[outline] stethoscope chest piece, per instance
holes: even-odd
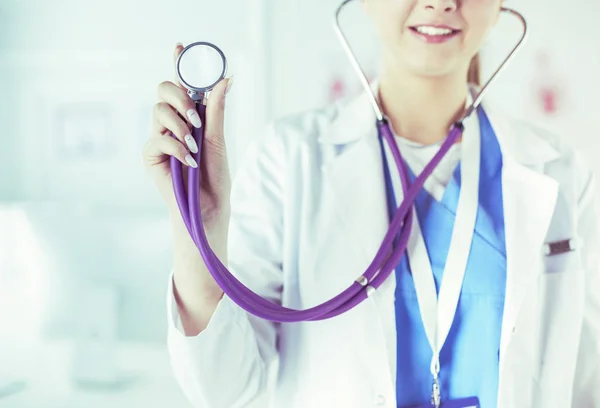
[[[178,78],[181,83],[187,90],[191,98],[196,101],[203,101],[205,95],[209,92],[225,77],[227,70],[227,60],[222,50],[214,44],[207,42],[196,42],[186,46],[179,56],[176,62],[176,71]]]

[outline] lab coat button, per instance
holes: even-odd
[[[376,400],[376,404],[379,406],[384,406],[386,401],[384,396],[382,395],[377,395]]]

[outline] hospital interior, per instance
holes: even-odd
[[[228,73],[236,77],[228,99],[225,124],[230,166],[233,177],[249,143],[275,118],[320,107],[356,94],[361,88],[332,28],[332,15],[340,0],[152,0],[144,2],[129,0],[82,1],[68,0],[0,0],[0,408],[89,408],[100,407],[191,408],[172,374],[166,347],[166,292],[173,254],[168,215],[159,194],[145,172],[140,153],[150,133],[151,116],[159,82],[174,79],[173,48],[177,42],[211,41],[223,49],[228,59]],[[600,171],[600,105],[600,33],[596,28],[600,3],[587,0],[505,0],[505,4],[522,12],[529,24],[528,40],[485,97],[516,117],[536,122],[578,147],[596,171]],[[380,51],[373,28],[357,4],[342,19],[350,41],[369,79],[376,78]],[[502,16],[482,50],[482,78],[487,79],[520,36],[518,23]]]

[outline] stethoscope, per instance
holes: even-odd
[[[236,278],[223,264],[209,246],[205,232],[199,202],[199,192],[203,134],[204,127],[192,130],[200,150],[194,156],[199,168],[188,168],[188,183],[186,192],[181,163],[172,156],[170,160],[175,196],[186,227],[212,276],[227,296],[247,312],[269,321],[284,322],[317,321],[335,317],[353,308],[373,294],[395,269],[406,248],[413,225],[413,205],[426,180],[464,131],[463,121],[477,109],[488,87],[521,46],[527,34],[527,24],[521,13],[502,7],[502,11],[518,18],[523,26],[523,33],[516,46],[474,98],[472,103],[461,118],[451,128],[448,136],[436,154],[413,183],[409,184],[409,174],[401,155],[388,122],[340,26],[339,17],[342,9],[353,0],[344,0],[335,13],[334,26],[341,42],[360,80],[368,95],[377,119],[376,126],[379,133],[391,150],[400,177],[404,199],[395,212],[379,249],[367,269],[344,291],[328,301],[305,310],[297,310],[277,305],[255,293]],[[223,52],[216,45],[206,42],[196,42],[185,47],[176,62],[177,76],[194,102],[201,119],[205,124],[206,98],[215,85],[225,77],[227,69],[227,61]]]

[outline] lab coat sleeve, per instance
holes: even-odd
[[[168,311],[168,348],[175,377],[190,402],[197,408],[239,408],[267,406],[269,366],[277,356],[276,343],[279,324],[257,318],[244,311],[226,295],[221,299],[206,329],[197,336],[186,337],[178,324],[178,311],[174,298],[171,278],[169,282],[167,307]],[[232,215],[230,223],[228,249],[228,269],[244,284],[263,297],[277,304],[281,304],[282,276],[283,181],[285,176],[284,164],[285,160],[283,144],[271,125],[265,138],[251,143],[233,182],[231,200]]]
[[[579,348],[579,352],[573,389],[573,400],[572,407],[600,408],[600,223],[596,179],[591,173],[587,179],[578,203],[579,209],[579,233],[583,242],[583,261],[586,275],[585,290],[585,306]]]

